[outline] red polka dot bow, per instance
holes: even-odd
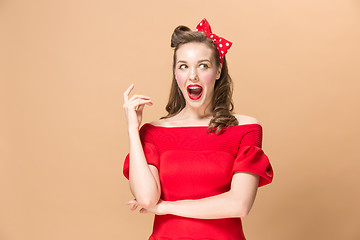
[[[205,18],[197,25],[196,30],[197,31],[203,32],[206,36],[213,40],[213,41],[217,47],[220,55],[220,59],[221,63],[223,63],[224,57],[227,52],[227,50],[231,47],[232,43],[232,42],[229,41],[212,33],[211,28],[207,20]]]

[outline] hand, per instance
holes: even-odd
[[[134,87],[134,84],[131,84],[129,88],[124,92],[124,101],[123,108],[124,108],[127,120],[128,128],[134,128],[139,129],[142,119],[142,113],[145,106],[145,104],[150,106],[154,104],[151,101],[150,97],[142,95],[136,95],[132,96],[129,100],[129,95],[131,91]]]
[[[154,206],[150,208],[141,208],[139,212],[142,213],[153,213],[157,215],[163,215],[167,214],[165,208],[166,210],[165,206],[167,202],[161,199],[159,199],[159,202]],[[134,211],[139,205],[135,198],[125,203],[129,205],[130,205],[130,210]]]

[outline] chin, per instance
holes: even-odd
[[[191,106],[193,108],[199,108],[203,107],[206,103],[205,103],[204,99],[195,100],[195,101],[190,99],[186,99],[186,104],[187,106]]]

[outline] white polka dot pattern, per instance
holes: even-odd
[[[223,38],[216,35],[217,34],[212,33],[211,28],[207,20],[205,18],[197,25],[196,30],[197,31],[203,32],[207,37],[211,38],[217,47],[217,48],[219,52],[221,64],[224,60],[224,57],[230,47],[231,47],[232,44],[233,43]]]

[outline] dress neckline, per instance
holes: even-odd
[[[187,128],[207,128],[208,126],[209,125],[205,126],[181,126],[171,127],[159,126],[153,125],[149,123],[146,123],[143,125],[147,124],[153,127],[160,128],[170,129],[174,128],[172,129]],[[235,127],[246,126],[258,125],[260,127],[262,126],[258,123],[253,123],[251,124],[244,124],[231,126],[227,126],[227,128]]]

